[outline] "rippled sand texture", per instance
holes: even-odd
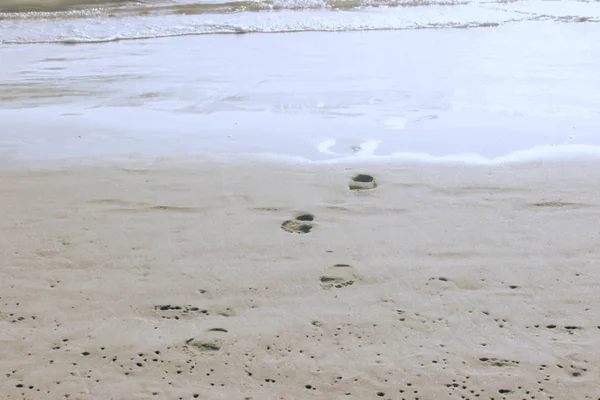
[[[0,391],[4,399],[302,399],[431,399],[436,398],[493,399],[596,399],[600,390],[600,311],[600,280],[598,238],[600,207],[596,193],[598,165],[528,165],[492,168],[344,165],[318,167],[205,162],[186,165],[164,164],[49,169],[26,167],[1,171],[0,206],[0,339]]]

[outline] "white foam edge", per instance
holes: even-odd
[[[367,140],[362,142],[357,146],[358,150],[353,156],[369,156],[374,154],[378,147],[381,142],[380,140]],[[327,139],[316,142],[315,146],[318,152],[323,154],[339,156],[343,156],[344,154],[336,153],[331,150],[338,142],[334,139]]]
[[[539,146],[528,149],[519,150],[494,158],[488,158],[476,153],[466,153],[437,156],[426,153],[414,153],[400,152],[387,155],[357,154],[337,157],[332,159],[320,160],[312,160],[305,157],[268,153],[228,153],[214,154],[208,158],[221,161],[237,162],[260,161],[291,164],[321,164],[325,165],[350,164],[413,164],[417,163],[428,164],[485,166],[517,165],[522,164],[556,162],[600,161],[600,146],[582,144]]]
[[[210,153],[198,152],[157,156],[157,155],[134,154],[125,156],[103,156],[83,158],[70,158],[58,160],[5,160],[2,167],[23,166],[46,168],[71,168],[75,166],[90,166],[135,165],[142,168],[149,168],[182,165],[198,162],[209,162],[235,164],[262,163],[273,164],[327,166],[388,165],[418,164],[427,165],[468,166],[478,167],[544,163],[563,163],[587,161],[600,161],[600,146],[580,144],[582,145],[573,145],[539,146],[524,150],[520,150],[495,158],[487,158],[475,153],[471,153],[436,156],[425,153],[396,153],[389,155],[358,155],[342,156],[331,159],[321,160],[312,160],[305,157],[271,153]]]

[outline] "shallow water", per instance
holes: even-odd
[[[319,31],[349,31],[492,27],[518,22],[553,21],[563,23],[596,23],[600,21],[600,7],[597,1],[536,1],[524,2],[476,0],[472,1],[440,0],[247,0],[240,1],[207,0],[152,0],[148,1],[90,0],[0,0],[0,19],[2,23],[1,43],[79,43],[176,36],[231,33],[269,33]]]
[[[0,153],[9,158],[34,159],[212,153],[269,153],[318,160],[369,155],[468,160],[474,162],[490,162],[563,153],[598,155],[600,119],[600,24],[600,3],[571,1],[491,3],[327,1],[200,3],[190,1],[126,3],[24,2],[0,0],[0,129]],[[219,35],[213,33],[260,32],[247,35]],[[517,153],[541,146],[545,147],[528,153]]]

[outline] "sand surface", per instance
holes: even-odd
[[[0,174],[0,387],[2,399],[412,399],[597,399],[600,392],[600,280],[598,163],[545,164],[495,167],[404,165],[298,165],[197,161],[190,163],[159,162],[96,166],[44,167],[5,167]],[[349,190],[352,175],[360,173],[372,175],[378,187],[368,190]]]

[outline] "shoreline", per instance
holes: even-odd
[[[600,135],[600,53],[598,7],[592,2],[431,2],[295,0],[222,3],[186,0],[139,2],[61,13],[0,14],[0,246],[0,392],[3,400],[279,400],[584,399],[597,399],[600,392],[600,247]],[[201,35],[84,44],[80,42],[196,33],[265,31],[265,34]],[[299,29],[316,32],[274,33]]]
[[[495,167],[459,167],[387,164],[317,165],[168,160],[154,165],[125,163],[57,168],[14,167],[0,170],[1,249],[0,370],[9,371],[0,388],[7,398],[84,399],[260,398],[432,398],[436,396],[529,397],[581,398],[597,395],[600,360],[594,351],[600,343],[600,314],[596,308],[600,278],[596,220],[600,222],[600,204],[595,193],[599,177],[597,163],[559,163]],[[378,187],[356,192],[348,187],[354,174],[372,174]],[[310,226],[309,233],[294,233],[301,224]]]
[[[365,147],[352,154],[337,154],[329,152],[330,147],[335,146],[335,141],[321,143],[315,146],[325,157],[317,159],[294,155],[260,152],[191,152],[179,154],[165,154],[135,153],[109,156],[105,155],[53,158],[16,158],[0,154],[0,170],[8,171],[31,168],[35,169],[94,168],[117,166],[136,166],[160,168],[179,167],[197,164],[236,165],[248,163],[252,165],[272,165],[295,166],[302,168],[321,168],[329,166],[365,167],[379,169],[392,166],[406,168],[462,168],[466,169],[479,168],[526,168],[530,166],[564,166],[600,164],[600,146],[583,144],[548,145],[519,150],[493,158],[488,158],[476,153],[462,153],[443,155],[434,155],[427,153],[395,153],[387,155],[373,154],[378,145],[376,141],[362,143]]]
[[[355,155],[425,154],[436,157],[471,154],[490,160],[539,146],[600,146],[597,129],[600,124],[599,74],[598,43],[589,40],[598,24],[557,24],[546,22],[510,25],[484,30],[436,30],[254,35],[169,38],[136,42],[74,46],[46,45],[1,48],[3,62],[0,77],[5,83],[0,94],[0,154],[17,159],[60,159],[72,157],[121,157],[133,153],[161,156],[177,156],[192,153],[267,153],[321,160]],[[192,52],[190,48],[212,48],[212,52]]]

